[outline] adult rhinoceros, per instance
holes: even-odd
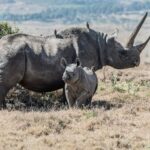
[[[67,61],[69,63],[73,63],[77,57],[79,57],[83,65],[88,67],[95,66],[96,70],[102,68],[102,66],[107,65],[120,69],[134,67],[139,65],[140,61],[140,54],[148,42],[150,37],[142,44],[133,47],[134,40],[146,17],[147,17],[147,12],[136,29],[133,33],[128,43],[126,48],[124,48],[113,38],[106,38],[106,36],[88,28],[72,28],[61,33],[60,36],[64,39],[53,37],[37,37],[29,35],[23,34],[19,34],[9,35],[4,37],[0,39],[0,108],[6,108],[5,97],[10,88],[14,86],[18,83],[24,87],[33,91],[40,92],[53,91],[61,88],[65,85],[62,80],[62,75],[64,71],[60,64],[60,60],[63,56]],[[66,35],[73,36],[70,38],[65,38]]]

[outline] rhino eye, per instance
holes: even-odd
[[[125,57],[129,56],[126,54],[128,54],[126,50],[122,50],[118,52],[121,54],[119,55],[123,55]]]
[[[135,62],[139,62],[139,59],[135,58]]]
[[[128,59],[128,55],[127,51],[123,50],[125,51],[119,51],[119,55],[122,60],[124,60]]]

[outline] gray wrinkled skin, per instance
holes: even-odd
[[[135,67],[139,65],[140,63],[140,53],[143,52],[139,50],[134,47],[130,48],[125,48],[117,41],[116,41],[114,37],[107,38],[105,39],[106,34],[105,36],[102,32],[98,37],[98,32],[95,31],[91,29],[81,28],[70,28],[72,29],[67,29],[63,31],[58,34],[58,37],[65,39],[75,38],[77,42],[78,56],[80,59],[83,66],[92,67],[90,66],[95,66],[96,70],[100,69],[104,66],[109,65],[107,66],[111,66],[117,69],[123,69]],[[100,39],[101,46],[101,50],[98,42],[98,38]]]
[[[43,92],[56,90],[62,88],[64,84],[62,80],[62,76],[64,69],[60,65],[60,61],[61,57],[66,58],[68,62],[72,63],[75,60],[76,56],[75,50],[72,43],[71,39],[64,39],[48,38],[38,37],[22,34],[13,34],[15,35],[4,36],[0,41],[0,107],[6,107],[5,102],[5,97],[10,88],[14,86],[18,83],[30,90],[38,92]]]
[[[138,47],[132,46],[133,38],[129,41],[127,48],[123,48],[114,38],[108,38],[106,39],[105,35],[99,33],[89,28],[71,28],[67,30],[63,31],[59,33],[55,32],[55,35],[48,37],[37,37],[24,34],[17,34],[5,36],[0,39],[0,108],[5,108],[5,97],[8,91],[14,86],[18,83],[24,87],[30,90],[38,92],[42,92],[53,91],[64,87],[64,83],[62,80],[62,76],[64,69],[60,65],[60,60],[63,56],[67,61],[69,63],[73,63],[78,56],[81,61],[82,65],[88,67],[95,66],[96,70],[101,69],[103,66],[108,65],[120,69],[134,67],[139,65],[140,61],[140,53],[148,42],[149,38],[144,45]]]
[[[96,75],[94,71],[86,67],[81,67],[80,64],[72,64],[66,65],[68,64],[64,63],[64,67],[66,67],[62,78],[65,83],[65,92],[66,98],[70,108],[72,107],[76,107],[81,108],[90,104],[91,102],[91,100],[97,88],[98,80]]]
[[[91,29],[88,23],[87,24],[87,29],[81,28],[74,28],[68,29],[56,34],[56,37],[61,39],[74,38],[76,39],[76,43],[75,46],[77,50],[77,54],[81,61],[83,65],[83,66],[87,66],[89,67],[92,65],[96,67],[96,70],[101,68],[106,65],[112,66],[113,67],[117,69],[121,69],[134,67],[139,65],[140,63],[140,54],[145,47],[148,43],[150,39],[150,35],[146,41],[141,44],[137,45],[134,45],[134,41],[148,15],[147,11],[131,35],[126,45],[126,47],[123,47],[120,43],[116,41],[114,37],[111,37],[107,38],[107,35],[98,32]]]

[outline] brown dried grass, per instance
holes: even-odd
[[[148,62],[146,64],[136,68],[121,70],[116,70],[106,66],[105,73],[106,77],[104,82],[103,70],[98,71],[97,73],[99,81],[99,87],[93,99],[93,107],[89,109],[78,110],[78,109],[69,110],[65,108],[59,108],[59,110],[51,109],[48,111],[35,111],[31,109],[28,112],[23,109],[22,111],[10,110],[12,111],[6,110],[0,111],[0,150],[53,150],[57,149],[68,150],[121,150],[141,150],[143,149],[150,150],[150,66]],[[117,82],[114,86],[111,81],[116,78]],[[128,35],[130,32],[124,32],[123,35]],[[120,41],[125,41],[124,37],[122,36]],[[148,34],[147,30],[144,29],[143,32]],[[109,31],[114,28],[109,26]],[[132,85],[130,90],[129,88],[130,82]],[[100,31],[101,26],[98,27]],[[106,28],[103,27],[107,33]],[[123,31],[123,28],[119,29]],[[149,44],[147,48],[149,48]]]

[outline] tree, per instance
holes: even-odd
[[[0,38],[8,34],[12,34],[20,32],[19,31],[19,29],[17,28],[13,28],[6,22],[2,22],[4,23],[0,23]]]

